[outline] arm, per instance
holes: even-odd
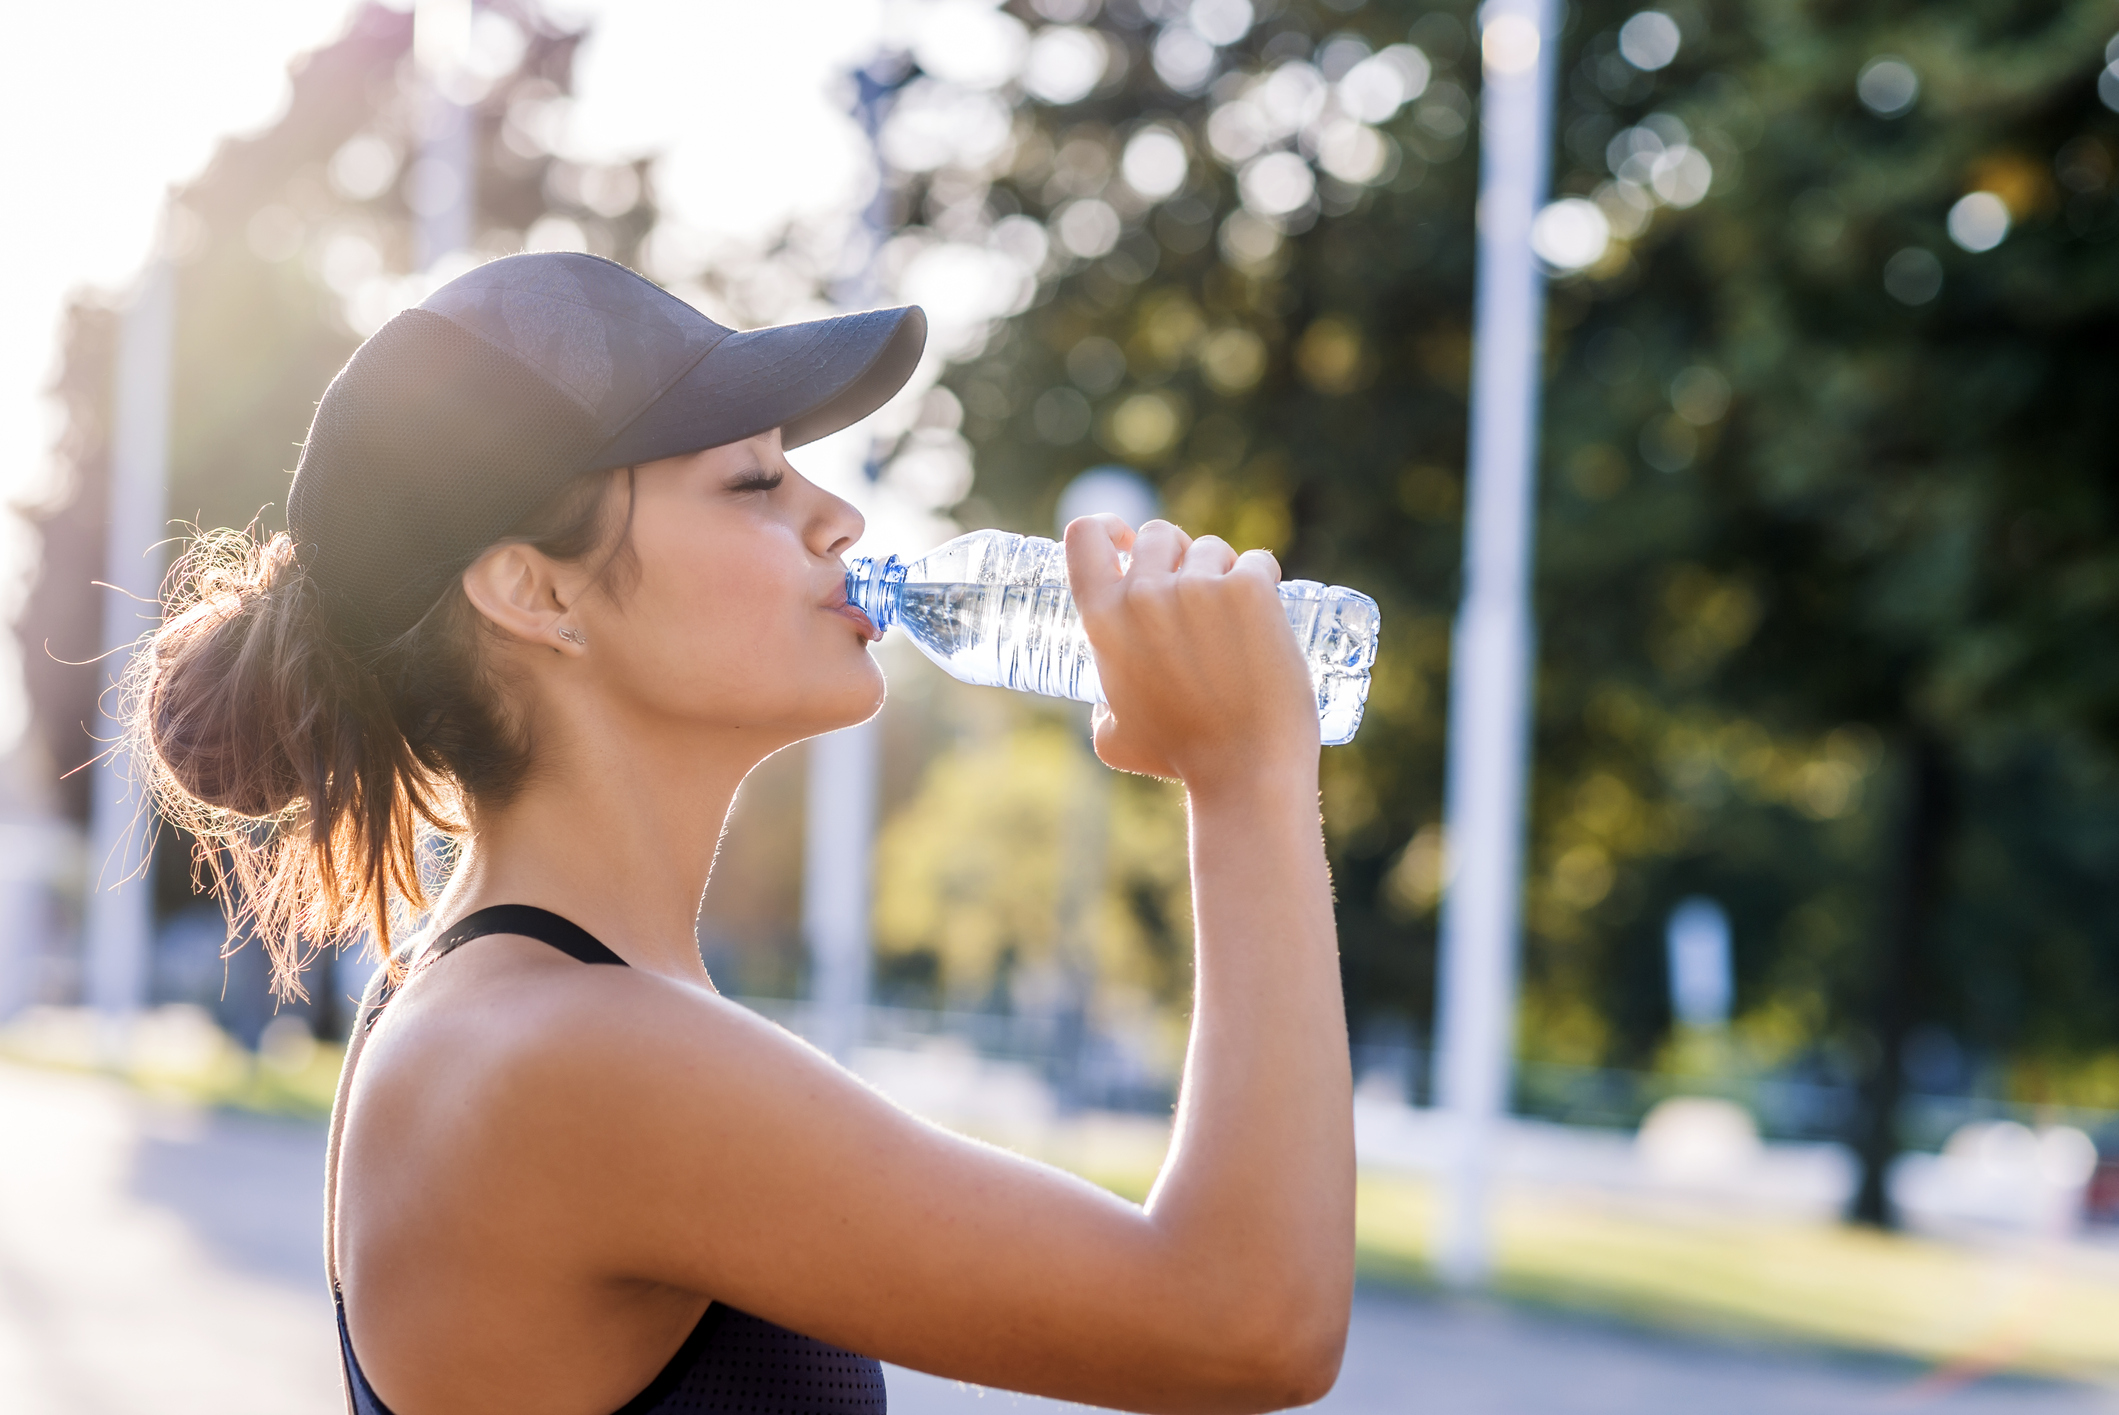
[[[1068,539],[1078,596],[1115,710],[1098,723],[1098,752],[1115,765],[1183,778],[1190,798],[1198,959],[1196,1013],[1172,1148],[1148,1204],[1138,1208],[1062,1173],[946,1133],[899,1112],[815,1053],[728,1003],[663,979],[599,969],[569,980],[548,1022],[519,1014],[525,1036],[567,1038],[509,1063],[505,1110],[491,1130],[537,1155],[552,1207],[568,1216],[555,1260],[603,1282],[653,1281],[703,1293],[842,1346],[947,1376],[1109,1406],[1158,1411],[1249,1411],[1306,1403],[1329,1390],[1343,1345],[1352,1278],[1353,1163],[1347,1050],[1331,909],[1315,801],[1317,728],[1308,680],[1276,598],[1272,562],[1160,526],[1144,529],[1130,574],[1118,575],[1122,527],[1078,523]]]

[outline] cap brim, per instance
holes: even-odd
[[[594,470],[644,463],[736,442],[780,427],[786,448],[797,447],[839,430],[874,412],[905,384],[919,361],[926,337],[926,319],[920,307],[907,306],[731,334],[708,352],[596,453]]]

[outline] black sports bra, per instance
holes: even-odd
[[[679,1412],[719,1412],[723,1415],[886,1415],[887,1399],[881,1364],[714,1302],[658,1375],[614,1415],[675,1415]],[[395,990],[383,969],[364,1003],[350,1043],[333,1116],[327,1161],[326,1254],[337,1314],[349,1410],[354,1415],[392,1415],[367,1382],[352,1348],[336,1266],[335,1219],[339,1143],[351,1074],[369,1029]],[[439,936],[419,961],[422,968],[470,940],[494,933],[535,938],[585,963],[626,966],[621,958],[580,927],[553,913],[530,906],[504,905],[476,911]]]

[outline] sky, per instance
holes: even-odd
[[[164,0],[23,6],[9,18],[18,60],[0,91],[0,130],[12,134],[13,199],[0,238],[0,499],[13,504],[51,494],[56,415],[45,393],[56,367],[59,320],[67,294],[80,287],[125,291],[151,247],[162,194],[201,172],[220,138],[268,127],[285,107],[288,60],[337,36],[355,7],[349,0],[216,0],[211,4],[172,4]],[[661,153],[663,199],[693,227],[739,235],[858,200],[863,157],[858,131],[839,107],[831,82],[871,50],[903,6],[892,0],[552,0],[554,18],[593,21],[592,37],[580,56],[568,156],[607,160]],[[33,567],[33,544],[16,518],[0,515],[0,614],[13,618]],[[16,741],[25,716],[12,634],[0,636],[0,751]],[[819,448],[820,462],[848,461],[847,449]]]

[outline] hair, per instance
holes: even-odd
[[[434,837],[462,837],[471,803],[499,807],[521,789],[534,767],[532,733],[486,647],[494,629],[455,581],[411,629],[371,651],[348,650],[329,629],[319,591],[286,534],[260,535],[254,527],[198,534],[165,581],[164,622],[134,660],[127,679],[127,744],[155,808],[194,840],[194,882],[219,896],[235,939],[254,932],[268,952],[276,995],[304,997],[301,972],[318,951],[368,933],[379,960],[395,970],[390,944],[393,915],[417,916],[431,903],[421,855]],[[579,563],[602,551],[592,588],[622,594],[637,566],[630,543],[635,470],[627,467],[624,518],[611,512],[618,472],[581,477],[496,543],[525,543],[556,560]]]

